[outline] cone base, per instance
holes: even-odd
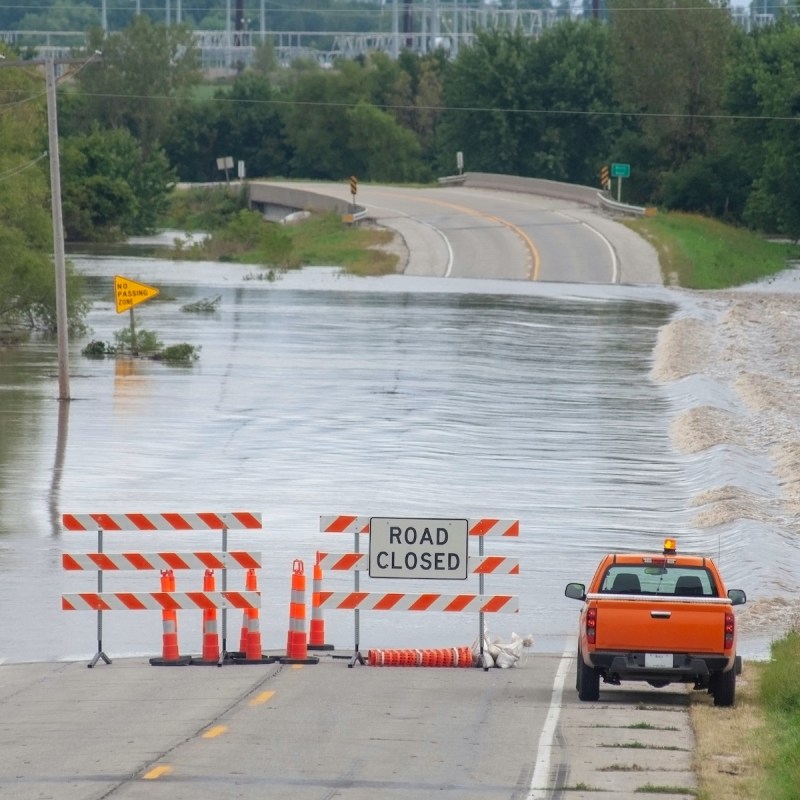
[[[256,665],[260,664],[264,665],[273,663],[280,658],[277,656],[271,656],[263,655],[257,659],[248,658],[244,656],[240,657],[232,657],[231,662],[238,665]]]
[[[307,647],[308,650],[321,651],[327,651],[334,650],[335,646],[331,644],[308,644]]]
[[[176,659],[167,659],[160,657],[149,658],[150,665],[155,666],[184,666],[192,664],[192,657],[187,655],[188,656],[181,656]]]
[[[316,657],[296,658],[291,658],[293,657],[278,657],[277,660],[282,664],[318,664],[320,659]]]

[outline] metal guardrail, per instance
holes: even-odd
[[[654,216],[658,211],[653,207],[643,207],[625,204],[614,200],[602,192],[597,192],[597,197],[600,205],[607,210],[623,214],[627,214],[637,216]]]

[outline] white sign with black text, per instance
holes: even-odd
[[[466,580],[468,571],[468,519],[423,519],[371,517],[370,522],[369,551],[369,576],[373,578],[416,578],[444,580]]]

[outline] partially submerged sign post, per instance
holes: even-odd
[[[119,275],[115,275],[115,296],[116,312],[120,314],[126,310],[130,310],[131,347],[132,351],[136,352],[136,334],[133,307],[158,295],[160,289],[140,283]]]

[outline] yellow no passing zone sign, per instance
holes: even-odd
[[[137,282],[123,276],[115,275],[115,292],[116,312],[121,313],[137,305],[158,295],[160,290],[154,287]]]

